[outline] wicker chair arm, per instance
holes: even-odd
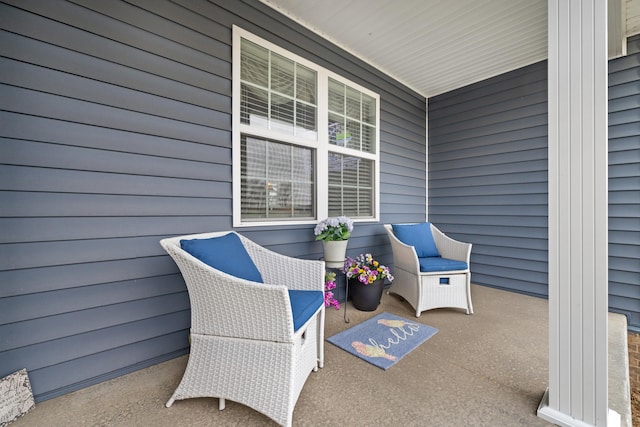
[[[262,276],[265,283],[276,283],[281,284],[292,290],[307,290],[324,291],[325,261],[310,260],[295,258],[272,251],[240,235],[244,245]]]
[[[441,256],[445,258],[466,262],[469,266],[472,244],[458,241],[446,235],[431,223],[432,234],[437,248]]]
[[[389,238],[394,256],[394,268],[399,268],[415,274],[420,274],[420,269],[417,254],[414,247],[406,244],[401,241],[394,235],[392,227],[390,224],[385,224],[384,227],[389,237]]]

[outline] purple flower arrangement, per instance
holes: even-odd
[[[354,278],[366,285],[374,283],[377,280],[388,279],[391,283],[394,279],[388,267],[381,265],[378,261],[374,260],[371,254],[367,253],[368,254],[361,254],[355,258],[346,257],[342,271],[346,275],[347,279]]]
[[[327,271],[325,273],[325,284],[324,301],[325,307],[333,307],[337,310],[341,309],[340,308],[340,304],[336,298],[334,297],[334,293],[332,292],[336,287],[335,279],[336,277],[336,273]]]

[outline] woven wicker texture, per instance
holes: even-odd
[[[245,248],[261,273],[265,284],[258,283],[236,278],[206,265],[180,248],[180,240],[216,237],[230,232],[217,232],[162,239],[161,244],[178,265],[186,283],[191,304],[191,350],[187,367],[180,384],[167,403],[167,408],[176,400],[198,397],[215,397],[232,400],[246,405],[266,415],[282,425],[291,425],[294,407],[303,386],[311,371],[323,366],[324,340],[324,305],[320,306],[307,323],[294,333],[292,313],[287,289],[324,290],[324,262],[291,258],[266,249],[243,236],[238,234]]]
[[[441,256],[445,258],[467,262],[467,270],[432,272],[421,272],[417,255],[414,247],[405,244],[396,238],[390,224],[384,225],[391,244],[394,258],[394,280],[388,293],[394,293],[404,298],[415,309],[417,318],[425,310],[448,307],[464,309],[467,314],[473,313],[470,289],[470,259],[472,244],[457,241],[447,236],[431,223],[431,231],[436,245]],[[440,279],[444,279],[445,284]]]

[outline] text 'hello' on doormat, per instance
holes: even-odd
[[[331,343],[348,352],[382,369],[387,370],[405,356],[438,332],[436,328],[409,320],[389,313],[384,312],[368,320],[327,339]]]

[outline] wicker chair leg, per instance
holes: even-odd
[[[468,272],[467,277],[467,314],[472,314],[474,313],[473,308],[471,296],[470,285],[470,275]]]
[[[324,368],[324,334],[325,312],[324,306],[319,313],[319,320],[317,328],[317,360],[316,367],[313,372],[317,372],[318,368]]]
[[[221,411],[225,409],[225,399],[221,398],[219,398],[219,410]]]

